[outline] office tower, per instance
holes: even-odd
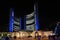
[[[13,8],[10,8],[10,15],[9,26],[9,32],[13,32],[20,31],[22,26],[21,22],[22,24],[21,20],[22,22],[21,18],[22,19],[21,17],[18,18],[14,16],[14,12]]]
[[[12,7],[10,10],[10,14],[9,25],[9,32],[12,32],[13,30],[13,24],[14,18],[13,20],[14,16],[14,11]]]
[[[38,3],[36,1],[34,2],[34,11],[29,14],[24,16],[24,20],[26,20],[24,21],[25,23],[24,23],[24,28],[26,31],[34,31],[35,30],[35,31],[38,31],[39,24],[38,24]],[[26,21],[26,22],[25,21]]]
[[[26,15],[26,31],[34,31],[35,29],[35,21],[34,16],[34,12],[33,12],[30,14]]]

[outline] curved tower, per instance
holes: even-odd
[[[39,24],[38,21],[38,4],[37,0],[35,0],[34,3],[34,11],[31,13],[27,15],[25,15],[24,20],[25,20],[24,23],[24,29],[27,31],[35,31],[33,30],[38,31]]]

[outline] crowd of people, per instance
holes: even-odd
[[[36,34],[34,38],[31,36],[30,35],[26,37],[26,39],[23,38],[21,39],[20,37],[17,39],[16,35],[15,37],[14,35],[13,39],[12,38],[11,36],[0,36],[0,40],[16,40],[20,39],[18,40],[22,40],[22,39],[24,40],[60,40],[60,35],[49,35],[48,37],[44,36],[42,38],[42,36],[37,33],[39,32],[35,32],[35,34]],[[49,39],[47,39],[47,38],[48,38]]]

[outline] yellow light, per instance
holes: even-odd
[[[41,33],[38,34],[41,35]]]
[[[3,37],[3,34],[2,35]]]
[[[16,36],[19,37],[19,33],[17,31]]]
[[[11,37],[14,37],[14,33],[12,33]]]

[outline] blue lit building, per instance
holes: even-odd
[[[39,24],[38,21],[38,5],[37,4],[39,3],[35,2],[34,5],[34,11],[33,12],[29,14],[24,16],[24,30],[29,31],[35,31],[33,30],[38,31]]]
[[[13,31],[13,27],[14,15],[14,11],[12,7],[10,10],[10,15],[9,26],[9,32],[12,32]]]

